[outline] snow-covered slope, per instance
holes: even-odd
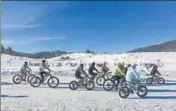
[[[1,65],[4,66],[21,66],[25,61],[30,62],[40,62],[40,60],[38,59],[27,58],[27,57],[14,56],[6,54],[2,54],[1,57]]]
[[[163,68],[171,70],[173,70],[175,69],[176,61],[173,60],[176,55],[176,52],[157,52],[155,53],[132,53],[114,54],[97,54],[79,53],[74,53],[68,54],[61,56],[55,57],[47,60],[50,65],[53,66],[53,67],[58,65],[58,63],[61,63],[63,67],[69,67],[68,63],[78,64],[83,63],[87,65],[91,63],[92,62],[100,63],[107,62],[110,68],[114,66],[114,63],[124,62],[125,63],[136,63],[140,66],[141,66],[145,63],[157,63],[159,62],[162,66],[163,64]],[[13,56],[5,54],[2,54],[1,57],[1,66],[4,67],[8,67],[6,66],[13,67],[17,67],[21,66],[24,62],[25,61],[27,61],[31,63],[41,63],[41,59],[32,59],[30,58]],[[62,58],[70,57],[64,60]]]
[[[60,83],[58,88],[52,89],[47,86],[42,84],[39,88],[32,88],[28,83],[24,83],[17,85],[12,82],[13,74],[18,74],[20,67],[26,61],[30,62],[30,66],[33,71],[38,71],[39,67],[35,64],[41,63],[41,59],[34,59],[23,57],[24,58],[2,54],[1,57],[1,109],[4,111],[138,111],[176,111],[176,67],[176,61],[173,60],[176,55],[175,51],[167,53],[163,52],[164,53],[145,53],[111,54],[96,54],[78,53],[74,53],[61,56],[53,58],[47,60],[50,65],[50,67],[53,71],[58,72],[54,75],[60,79]],[[102,87],[98,86],[92,91],[88,91],[81,88],[76,91],[71,91],[68,86],[69,82],[74,79],[74,71],[80,63],[84,63],[86,66],[85,68],[87,69],[89,65],[93,61],[97,63],[102,63],[106,61],[108,63],[108,67],[112,70],[114,63],[122,62],[129,63],[138,63],[139,67],[136,69],[147,69],[142,65],[145,63],[157,63],[158,61],[165,66],[159,68],[163,76],[167,80],[166,84],[160,85],[148,85],[149,92],[146,98],[140,99],[135,95],[130,95],[129,99],[121,99],[118,95],[117,91],[108,92],[104,91]],[[71,63],[78,64],[75,66],[71,66]],[[60,62],[61,66],[57,66]],[[64,61],[63,58],[68,58]]]

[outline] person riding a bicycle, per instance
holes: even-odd
[[[123,71],[122,66],[120,65],[123,65],[119,63],[117,64],[116,64],[113,70],[112,74],[112,78],[118,81],[119,84],[120,80],[120,79],[125,77],[125,75]]]
[[[24,62],[24,65],[21,67],[20,72],[20,73],[24,75],[25,78],[24,79],[23,77],[24,81],[26,81],[26,77],[27,73],[31,72],[32,71],[28,66],[28,62]]]
[[[96,76],[98,72],[99,73],[100,72],[96,69],[95,64],[95,62],[93,62],[90,66],[88,70],[88,72],[93,78],[93,80]],[[95,70],[96,72],[97,73],[94,72]]]
[[[140,78],[138,74],[135,70],[136,64],[133,64],[133,66],[129,65],[128,69],[127,70],[126,77],[125,77],[127,82],[129,85],[130,87],[133,83],[134,84],[138,87],[138,86],[140,83]]]
[[[154,64],[154,65],[150,73],[150,76],[151,74],[152,78],[157,77],[157,74],[160,75],[162,74],[158,71],[158,66]]]
[[[87,74],[84,70],[84,64],[80,64],[80,66],[76,69],[75,73],[75,77],[79,80],[80,79],[81,81],[84,77],[81,75],[87,75]]]
[[[101,66],[101,70],[103,74],[106,74],[109,70],[110,69],[106,66],[106,62],[103,62],[105,63]]]
[[[50,70],[49,68],[46,64],[46,60],[42,60],[42,64],[39,69],[39,74],[41,75],[41,79],[43,83],[44,77],[45,73],[46,75],[50,73],[51,72],[51,68]],[[50,72],[45,71],[48,70]]]

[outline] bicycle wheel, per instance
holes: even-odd
[[[85,86],[86,89],[89,90],[93,90],[93,89],[95,86],[93,82],[91,81],[89,81]]]
[[[78,82],[76,81],[71,81],[69,84],[69,88],[72,90],[77,90],[78,88]]]
[[[21,75],[17,75],[13,76],[13,82],[16,84],[20,84],[22,82],[22,78]]]
[[[149,78],[145,81],[149,84],[152,84],[153,80],[152,78]]]
[[[130,92],[130,89],[126,86],[124,86],[120,88],[119,92],[119,96],[122,98],[127,98],[129,96]]]
[[[59,85],[59,79],[56,77],[53,76],[49,78],[47,82],[47,84],[50,86],[48,87],[55,88]]]
[[[34,74],[30,74],[27,78],[28,83],[30,83],[30,79],[35,76]]]
[[[115,84],[113,80],[109,79],[108,79],[104,81],[103,86],[103,87],[105,91],[112,91],[112,89],[113,89]]]
[[[165,79],[161,77],[158,78],[158,83],[160,84],[164,84],[165,83]]]
[[[106,79],[102,76],[101,76],[96,79],[96,83],[100,86],[101,85],[103,85],[103,83],[105,80]]]
[[[109,71],[106,75],[107,80],[108,79],[111,79],[112,77],[111,71],[110,73]]]
[[[36,76],[33,76],[30,80],[30,85],[33,87],[39,87],[40,86],[42,82],[40,78]]]
[[[146,86],[141,85],[141,87],[140,85],[138,89],[137,90],[137,94],[140,98],[144,98],[148,93],[148,90]]]

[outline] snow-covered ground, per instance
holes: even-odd
[[[117,54],[98,54],[94,55],[92,54],[78,53],[74,53],[66,55],[59,57],[52,58],[47,60],[49,64],[55,64],[49,67],[56,72],[56,75],[59,79],[61,83],[58,88],[53,89],[48,87],[47,85],[42,85],[38,88],[33,88],[28,83],[24,83],[17,85],[12,82],[12,77],[19,72],[20,67],[25,61],[29,61],[33,63],[40,63],[42,60],[38,60],[29,58],[23,58],[7,55],[5,54],[1,55],[1,110],[4,111],[176,111],[176,68],[175,70],[176,63],[173,59],[176,55],[174,52],[166,53],[151,53]],[[164,66],[160,68],[161,73],[162,73],[164,78],[167,80],[165,84],[161,85],[154,84],[152,85],[147,85],[149,92],[146,98],[140,99],[136,94],[130,95],[128,99],[121,99],[118,94],[118,91],[114,91],[108,92],[104,91],[102,87],[97,85],[93,91],[89,91],[80,88],[76,91],[71,91],[68,86],[69,82],[74,79],[74,71],[77,66],[73,67],[65,63],[86,63],[86,69],[92,61],[99,63],[108,62],[108,66],[112,69],[115,63],[119,62],[138,63],[138,64],[145,63],[158,62],[159,59],[161,63],[164,63]],[[70,60],[60,61],[60,57],[67,57],[68,55],[71,59]],[[36,72],[38,72],[38,66],[31,66],[31,69]],[[57,63],[63,63],[62,67],[57,67]]]

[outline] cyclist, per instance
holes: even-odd
[[[75,73],[75,77],[79,80],[80,78],[82,81],[83,77],[80,75],[82,74],[86,75],[86,72],[84,70],[84,65],[83,64],[79,64],[81,65],[76,69]]]
[[[162,74],[158,71],[158,66],[154,64],[154,65],[150,73],[150,76],[151,74],[152,78],[157,77],[157,74],[160,75]]]
[[[122,68],[121,64],[119,63],[120,64],[116,64],[113,70],[112,74],[112,78],[113,80],[117,80],[118,84],[119,83],[121,78],[125,78],[125,75]],[[117,87],[116,86],[116,88],[117,88]]]
[[[127,68],[126,79],[127,83],[131,86],[131,84],[135,84],[137,89],[138,85],[139,87],[140,82],[140,78],[136,71],[135,70],[136,64],[133,64],[133,66],[129,65],[128,70]]]
[[[20,72],[20,73],[24,75],[25,78],[24,79],[23,77],[24,81],[26,81],[26,77],[27,73],[30,73],[28,72],[32,71],[28,66],[28,62],[24,62],[24,65],[21,67]]]
[[[110,69],[106,66],[106,62],[103,62],[105,63],[101,66],[101,70],[103,74],[106,74],[109,70]]]
[[[50,70],[49,68],[46,64],[46,60],[42,60],[42,64],[39,69],[39,74],[41,75],[42,83],[44,79],[44,74],[46,74],[46,75],[50,73],[51,72],[51,68]],[[48,73],[46,70],[46,69],[49,71]]]
[[[88,70],[89,74],[93,77],[93,80],[97,74],[98,73],[100,72],[96,69],[95,64],[95,62],[93,62],[90,66]],[[94,72],[95,70],[96,72],[97,73]]]

